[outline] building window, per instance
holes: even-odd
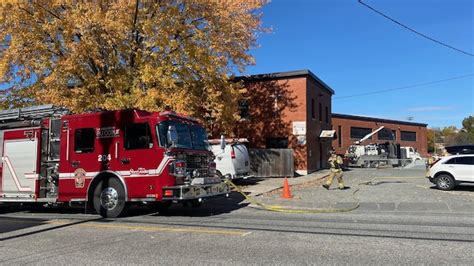
[[[350,133],[350,137],[353,139],[361,139],[368,134],[372,132],[372,129],[370,128],[352,127],[351,126]]]
[[[313,119],[317,118],[315,116],[315,100],[313,99],[311,99],[311,115],[312,119]]]
[[[319,105],[319,121],[322,122],[322,106],[320,102]]]
[[[396,131],[394,130],[392,130],[385,128],[381,130],[377,133],[377,135],[379,140],[391,140],[395,141],[396,139]]]
[[[341,148],[342,146],[342,126],[338,126],[338,131],[337,135],[338,141],[338,147]]]
[[[404,141],[416,141],[416,132],[408,131],[401,131],[401,140]]]
[[[238,106],[240,118],[245,120],[250,118],[249,105],[247,100],[241,100],[238,102]]]
[[[266,141],[266,148],[270,149],[272,148],[277,149],[284,148],[288,148],[288,138],[267,138]]]
[[[125,127],[125,149],[129,150],[138,149],[147,149],[152,147],[152,143],[150,131],[149,127],[147,123],[137,123],[133,124],[130,124]]]
[[[327,106],[325,108],[325,114],[326,124],[329,124],[329,110]]]
[[[94,128],[84,128],[80,129],[75,130],[75,152],[78,153],[90,153],[94,151],[95,136],[95,132]]]

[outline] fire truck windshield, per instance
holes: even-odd
[[[197,125],[191,125],[174,121],[168,120],[170,121],[164,121],[157,125],[157,132],[160,146],[168,148],[173,146],[168,140],[167,137],[169,126],[175,126],[177,134],[177,140],[175,144],[174,142],[174,147],[188,149],[204,150],[208,150],[209,146],[207,136],[205,129]]]

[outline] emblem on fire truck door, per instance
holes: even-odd
[[[85,184],[85,178],[86,172],[84,169],[80,168],[79,168],[75,170],[74,175],[75,184],[75,188],[84,188]]]

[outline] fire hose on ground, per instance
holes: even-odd
[[[360,206],[360,200],[356,196],[360,189],[360,185],[372,185],[377,178],[374,178],[370,180],[358,183],[357,188],[352,191],[352,197],[356,202],[354,206],[347,208],[328,208],[308,209],[304,209],[290,208],[282,206],[265,204],[257,200],[243,192],[241,188],[230,180],[225,178],[225,183],[227,183],[230,187],[234,188],[236,192],[240,193],[246,200],[255,206],[259,207],[256,209],[261,209],[276,212],[288,213],[303,214],[331,213],[338,213],[349,212],[358,209]]]

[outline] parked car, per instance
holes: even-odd
[[[252,177],[250,174],[250,165],[248,149],[245,145],[249,141],[246,139],[227,139],[225,140],[209,140],[209,143],[213,152],[215,156],[216,170],[217,175],[225,176],[231,179],[246,179]]]
[[[438,189],[445,190],[451,190],[456,186],[461,183],[474,183],[474,154],[463,154],[461,155],[455,155],[444,157],[432,164],[427,173],[427,176],[432,183],[436,185]]]
[[[409,159],[413,162],[419,160],[423,159],[422,158],[418,152],[417,152],[415,148],[411,147],[407,146],[409,147],[400,147],[402,155],[400,156],[405,159]]]

